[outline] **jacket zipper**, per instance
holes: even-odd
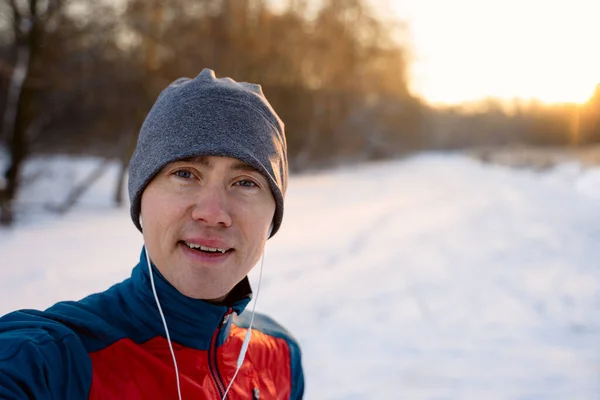
[[[211,339],[211,343],[208,356],[209,362],[209,368],[211,375],[219,393],[219,399],[222,399],[224,395],[226,389],[221,377],[218,369],[217,356],[217,339],[220,332],[223,326],[228,319],[231,313],[232,313],[232,309],[229,309],[223,318],[219,326],[214,333]]]

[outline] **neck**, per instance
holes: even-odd
[[[218,302],[190,298],[182,294],[171,284],[164,277],[153,264],[152,271],[156,290],[164,315],[167,320],[172,340],[188,347],[199,348],[207,348],[214,333],[222,323],[224,315],[230,311],[240,315],[251,299],[252,294],[248,279],[244,278],[225,298]],[[139,316],[158,333],[164,335],[161,318],[155,302],[151,286],[149,272],[146,260],[144,256],[134,270],[131,279],[132,291],[144,308],[147,314]]]

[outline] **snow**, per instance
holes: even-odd
[[[532,399],[600,399],[600,217],[600,169],[584,169],[574,164],[564,164],[544,173],[489,165],[458,155],[426,154],[399,161],[378,163],[292,177],[287,197],[284,223],[280,232],[267,244],[263,281],[257,309],[274,317],[296,335],[303,349],[307,399]],[[84,177],[97,160],[39,160],[36,167],[57,174],[54,187],[35,185],[20,197],[22,222],[12,231],[0,231],[0,314],[19,308],[44,308],[59,300],[77,299],[126,278],[137,261],[143,240],[129,219],[128,208],[114,209],[110,204],[117,167],[111,168],[71,213],[60,219],[38,209],[43,195],[57,200],[66,195],[65,187]],[[258,267],[250,275],[256,288]],[[28,170],[35,174],[35,161]]]

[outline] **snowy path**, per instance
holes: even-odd
[[[600,399],[600,218],[598,199],[582,196],[561,180],[499,168],[481,167],[471,161],[445,157],[419,159],[387,169],[374,167],[297,181],[291,192],[287,226],[269,260],[269,284],[261,301],[262,308],[282,315],[287,307],[297,316],[289,321],[304,343],[309,370],[315,371],[309,384],[311,398],[342,399],[443,399]],[[291,305],[282,299],[309,294],[305,301]],[[278,286],[277,282],[291,281],[295,287]]]
[[[432,155],[402,161],[294,178],[291,182],[283,228],[267,247],[263,283],[257,309],[271,314],[291,330],[303,345],[308,399],[534,399],[597,400],[600,396],[600,199],[572,169],[545,175],[488,166],[461,157]],[[60,299],[80,297],[125,277],[137,259],[141,238],[128,219],[127,211],[92,208],[84,206],[63,221],[28,225],[11,234],[0,232],[0,314],[18,307],[44,307]],[[254,282],[258,276],[257,269],[251,274]]]

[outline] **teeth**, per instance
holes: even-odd
[[[217,252],[224,253],[228,250],[226,249],[222,249],[209,247],[196,244],[187,242],[183,242],[185,243],[187,247],[194,249],[199,249],[203,251],[210,252]]]

